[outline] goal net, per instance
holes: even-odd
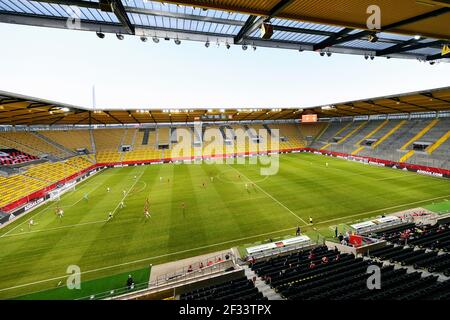
[[[50,198],[48,199],[51,201],[59,201],[60,199],[61,194],[61,190],[54,190],[49,193]]]
[[[76,191],[76,185],[73,183],[69,184],[68,184],[61,188],[54,190],[49,193],[49,200],[52,201],[59,201],[63,193],[68,192],[72,192]]]

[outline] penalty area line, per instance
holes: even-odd
[[[92,222],[81,223],[58,227],[39,230],[30,231],[21,233],[13,234],[9,234],[18,228],[28,221],[30,220],[26,219],[18,225],[0,236],[0,238],[18,236],[34,233],[39,233],[48,231],[52,231],[62,229],[80,226],[95,224],[107,222],[107,220],[91,221]],[[142,172],[140,176],[139,176],[123,198],[122,198],[121,202],[127,197],[136,184],[142,176],[144,172]],[[44,208],[36,213],[30,217],[30,219],[41,213],[47,210],[52,208],[55,204],[52,204],[48,207]],[[79,200],[72,204],[64,207],[64,208],[69,207],[73,207],[85,198],[80,198]],[[117,210],[120,205],[120,201],[119,204],[114,208],[113,215]],[[93,191],[92,189],[88,194],[92,193]]]
[[[24,221],[23,221],[19,224],[13,228],[9,230],[0,236],[0,238],[6,237],[10,233],[18,228],[38,215],[49,210],[50,210],[55,207],[55,203],[50,203],[47,207],[43,208],[32,215],[30,217],[24,218]],[[67,208],[72,207],[76,205],[84,199],[83,197],[81,198],[75,202],[69,205],[63,206],[60,207],[62,208]],[[88,195],[95,191],[95,189],[90,191],[86,194]],[[84,185],[79,188],[81,189]]]

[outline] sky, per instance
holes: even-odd
[[[230,50],[212,45],[208,49],[202,43],[183,41],[178,47],[173,41],[141,42],[138,37],[127,36],[121,42],[112,34],[107,34],[105,39],[100,39],[92,32],[52,29],[4,24],[0,23],[0,36],[3,45],[0,51],[0,90],[12,92],[87,107],[93,107],[92,87],[95,86],[97,108],[158,108],[298,108],[330,104],[352,100],[450,86],[450,63],[440,63],[432,66],[427,63],[411,60],[377,58],[372,61],[360,56],[334,54],[330,57],[322,57],[317,53],[267,48],[243,51],[240,46],[232,46]]]

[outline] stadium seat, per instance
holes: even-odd
[[[25,152],[38,156],[45,155],[43,154],[52,155],[61,158],[66,158],[70,156],[68,153],[61,149],[60,149],[39,137],[31,132],[6,132],[4,133],[0,133],[1,141],[2,144],[8,144],[12,147]]]
[[[75,151],[78,149],[86,149],[92,152],[92,147],[89,130],[81,129],[83,130],[62,130],[42,131],[41,134],[63,146],[71,150]],[[70,135],[70,139],[68,138]]]
[[[5,206],[26,196],[42,189],[46,187],[49,184],[45,181],[38,180],[24,175],[15,175],[8,177],[4,177],[0,176],[1,195],[0,200],[0,208]]]
[[[206,287],[185,293],[180,295],[180,300],[265,300],[262,294],[253,284],[253,282],[245,277],[240,278],[235,280],[224,282],[220,284]]]

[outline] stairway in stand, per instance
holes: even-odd
[[[244,265],[243,268],[245,272],[245,276],[250,280],[253,280],[254,277],[256,277],[255,286],[262,294],[270,300],[285,300],[277,293],[258,276],[257,275],[248,265]]]

